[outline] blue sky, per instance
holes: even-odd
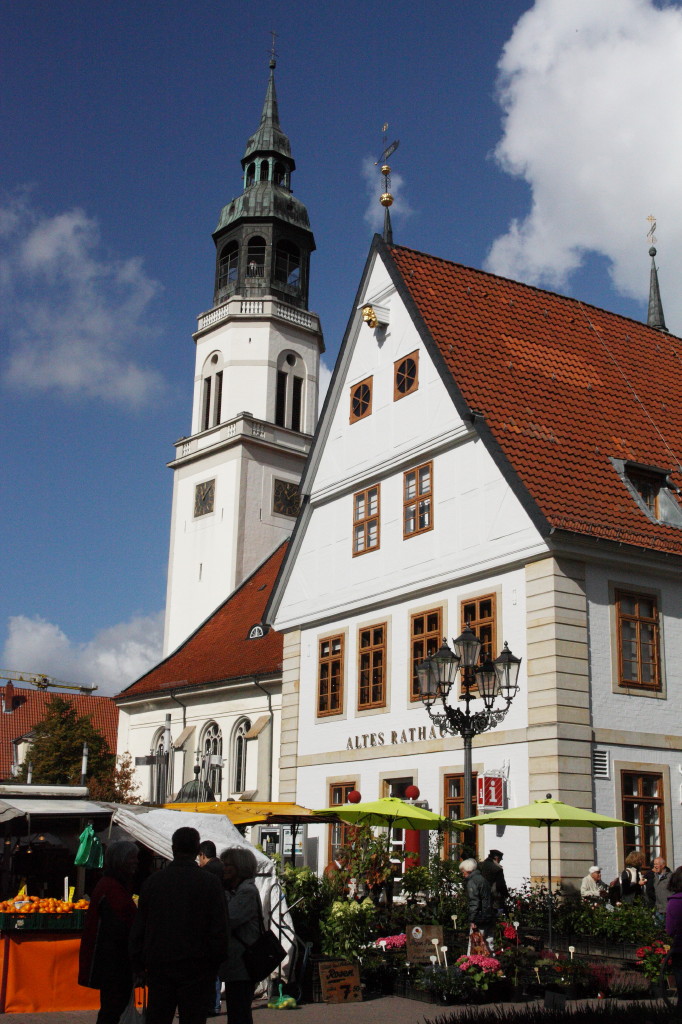
[[[646,214],[657,214],[663,300],[671,329],[682,323],[682,302],[666,269],[682,258],[682,202],[678,182],[682,141],[676,104],[682,24],[680,4],[638,0],[427,0],[423,4],[346,2],[120,2],[8,0],[1,6],[0,119],[4,153],[0,175],[0,391],[3,429],[2,586],[0,593],[0,666],[101,684],[101,692],[117,692],[158,657],[168,547],[173,441],[190,430],[194,318],[211,306],[214,252],[211,236],[221,207],[240,191],[240,161],[247,137],[257,128],[266,84],[270,29],[277,31],[277,86],[281,120],[297,162],[293,188],[308,208],[317,246],[311,273],[311,307],[321,315],[330,366],[336,355],[374,228],[380,182],[371,164],[381,154],[383,121],[401,145],[393,158],[396,242],[562,291],[633,317],[644,318],[649,269]]]

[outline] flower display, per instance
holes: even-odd
[[[517,939],[518,935],[516,928],[511,924],[506,924],[503,930],[503,937],[508,940],[513,940]]]
[[[465,974],[475,988],[485,991],[489,988],[490,983],[496,978],[502,976],[500,961],[494,957],[475,954],[460,956],[455,963],[455,967]]]
[[[403,949],[406,945],[407,937],[405,933],[402,933],[378,939],[374,943],[378,947],[382,947],[389,951]]]
[[[664,958],[668,952],[670,947],[659,940],[656,940],[650,945],[643,946],[637,949],[636,954],[637,962],[641,969],[643,974],[651,981],[657,982],[660,976],[662,963]]]

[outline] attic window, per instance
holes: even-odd
[[[254,624],[249,633],[249,639],[254,639],[259,638],[264,636],[264,630],[262,624]]]
[[[650,520],[682,528],[682,508],[675,495],[679,492],[671,480],[668,471],[659,467],[611,458],[611,462],[637,504]]]

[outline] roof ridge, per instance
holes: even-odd
[[[394,253],[401,250],[432,261],[438,262],[499,281],[522,287],[540,294],[546,295],[595,310],[599,313],[618,318],[622,320],[653,331],[660,337],[662,332],[656,328],[650,327],[646,322],[638,320],[628,315],[604,308],[568,294],[555,291],[517,279],[505,276],[486,270],[443,257],[427,253],[404,245],[395,244],[390,247]],[[668,337],[682,341],[681,337],[671,332],[667,332]]]

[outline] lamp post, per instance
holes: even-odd
[[[521,660],[513,655],[505,641],[503,652],[493,661],[487,659],[479,665],[481,642],[467,623],[460,637],[453,641],[455,653],[449,648],[445,638],[440,649],[417,666],[420,696],[433,723],[445,732],[462,737],[464,748],[464,818],[471,817],[473,812],[472,773],[472,741],[475,736],[494,728],[503,720],[518,690],[517,681]],[[461,678],[461,692],[458,699],[464,703],[464,709],[453,705],[449,699],[459,671]],[[471,709],[471,703],[481,699],[484,707]],[[502,707],[495,707],[498,699],[504,702]]]

